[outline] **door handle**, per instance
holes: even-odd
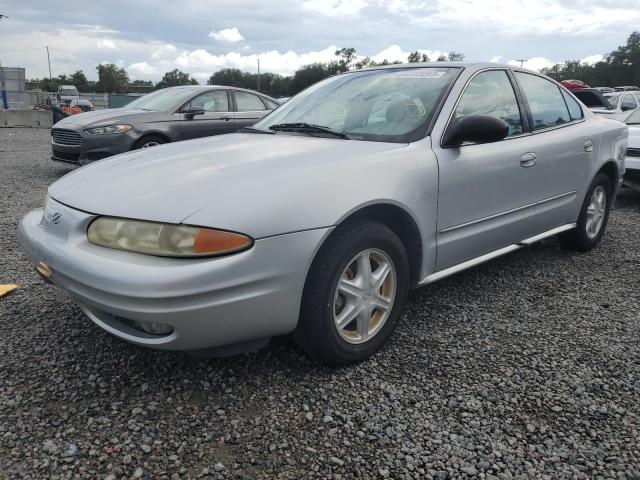
[[[531,152],[522,155],[521,158],[520,163],[522,167],[526,168],[534,166],[536,162],[537,157],[535,153]]]
[[[587,152],[592,152],[593,150],[593,141],[590,139],[588,139],[584,144],[584,150]]]

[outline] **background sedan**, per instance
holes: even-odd
[[[128,151],[176,141],[234,132],[257,121],[279,105],[277,101],[267,96],[243,89],[214,86],[183,86],[158,90],[133,101],[125,107],[77,114],[56,123],[52,130],[52,160],[83,164]]]

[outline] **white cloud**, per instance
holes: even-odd
[[[130,65],[126,68],[128,72],[132,77],[137,78],[142,76],[147,77],[151,75],[155,75],[159,73],[156,67],[151,65],[146,62],[138,62]]]
[[[117,49],[116,43],[112,40],[102,38],[104,39],[98,39],[96,42],[96,46],[100,49],[106,49],[113,50]]]
[[[309,11],[327,16],[336,17],[350,17],[359,15],[363,9],[367,6],[368,2],[365,0],[307,0],[302,3],[302,8]]]
[[[488,61],[491,63],[499,63],[501,61],[502,57],[499,55],[495,56],[494,56]]]
[[[394,44],[384,49],[371,57],[373,61],[379,62],[385,59],[391,62],[398,61],[406,62],[410,52],[402,50],[400,46]],[[427,54],[431,61],[435,61],[440,55],[445,55],[448,53],[438,50],[420,49],[418,52]]]
[[[556,63],[547,58],[541,57],[533,57],[522,62],[522,66],[527,69],[538,71],[542,70],[543,68],[547,68],[551,67]],[[521,66],[521,60],[509,60],[508,64],[514,66]]]
[[[600,54],[594,54],[586,57],[581,60],[581,63],[589,65],[593,65],[604,60],[604,55]]]
[[[219,41],[228,42],[232,43],[239,42],[244,40],[244,38],[237,27],[231,27],[233,28],[228,28],[218,31],[212,31],[209,33],[209,37]]]

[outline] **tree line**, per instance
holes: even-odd
[[[380,65],[397,64],[403,62],[383,60],[377,63],[368,57],[359,58],[354,48],[341,48],[335,51],[335,59],[327,62],[317,62],[301,66],[290,77],[268,71],[260,75],[235,68],[224,68],[212,74],[206,82],[210,85],[225,85],[257,90],[274,97],[288,97],[327,77],[350,70],[359,69]],[[605,56],[603,60],[592,65],[582,63],[578,60],[570,60],[541,71],[556,80],[579,79],[593,86],[640,85],[640,32],[635,31],[628,38],[625,44]],[[187,73],[177,69],[165,73],[160,81],[155,84],[151,81],[137,80],[131,81],[125,69],[112,64],[97,65],[98,81],[89,81],[82,70],[66,75],[60,75],[55,78],[29,81],[29,88],[39,88],[45,91],[56,91],[59,85],[67,84],[74,85],[82,92],[128,93],[133,91],[144,92],[172,86],[189,85],[197,85],[198,81]],[[407,62],[454,61],[462,61],[465,57],[462,53],[454,52],[432,59],[419,50],[408,54]]]
[[[591,65],[582,63],[578,60],[568,60],[561,64],[557,64],[552,67],[543,69],[541,72],[559,81],[573,79],[581,80],[591,86],[607,86],[640,85],[640,31],[634,31],[628,38],[625,44],[604,56],[603,60]]]
[[[291,96],[318,81],[333,75],[354,69],[360,69],[380,65],[399,64],[403,62],[383,60],[377,63],[369,57],[359,58],[354,48],[342,48],[335,51],[335,59],[328,62],[317,62],[301,66],[290,77],[271,72],[257,73],[248,72],[235,68],[224,68],[212,74],[207,81],[207,85],[224,85],[257,90],[274,97],[284,97]],[[125,69],[113,64],[101,64],[96,67],[98,75],[98,81],[90,81],[81,69],[69,74],[60,75],[54,78],[35,79],[27,81],[29,89],[38,88],[44,91],[56,91],[60,85],[75,85],[80,92],[113,93],[142,92],[174,86],[189,85],[198,85],[198,81],[187,73],[177,69],[165,73],[160,81],[155,84],[151,81],[137,80],[131,81]],[[407,62],[430,62],[428,55],[419,51],[409,53]],[[447,55],[441,55],[434,61],[461,61],[465,58],[462,53],[452,52]]]

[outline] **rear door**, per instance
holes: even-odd
[[[535,180],[540,186],[538,198],[539,220],[543,231],[576,221],[578,211],[583,199],[585,189],[594,165],[599,147],[600,137],[593,122],[586,121],[579,103],[566,91],[550,80],[532,73],[516,71],[515,75],[526,102],[528,114],[532,125],[531,150],[536,156]]]
[[[174,116],[180,123],[180,129],[181,139],[190,139],[221,134],[230,133],[234,130],[233,113],[230,108],[231,104],[228,91],[223,89],[206,91],[198,95],[185,104]],[[182,112],[189,108],[199,108],[203,109],[205,113],[191,117]]]
[[[507,138],[498,142],[486,144],[466,143],[458,147],[442,147],[440,138],[434,138],[432,146],[438,159],[439,173],[438,224],[436,270],[440,270],[493,251],[535,235],[539,228],[535,220],[536,206],[539,188],[535,162],[531,162],[531,145],[524,114],[517,96],[512,76],[504,69],[487,69],[476,74],[469,80],[458,101],[443,133],[458,119],[468,115],[479,114],[490,115],[504,120],[510,128]]]
[[[231,92],[234,98],[235,106],[235,119],[234,124],[236,130],[246,126],[252,125],[269,113],[270,109],[260,96],[247,92],[235,90]]]

